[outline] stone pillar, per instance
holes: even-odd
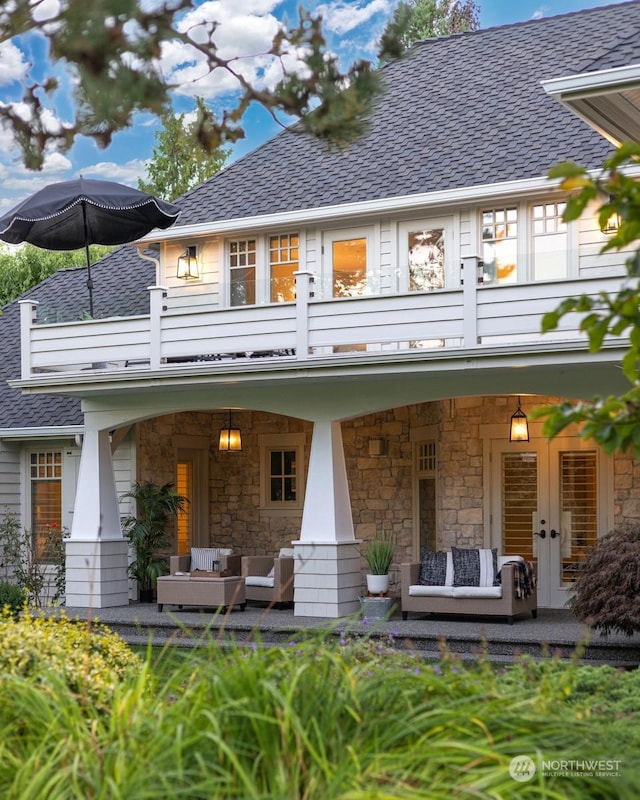
[[[293,542],[296,562],[294,591],[295,615],[334,618],[355,613],[359,607],[358,597],[361,583],[359,541],[355,540],[340,422],[323,420],[315,422],[312,440],[300,540]]]
[[[110,439],[108,431],[87,430],[84,435],[71,533],[66,543],[66,607],[99,608],[128,605],[128,542],[122,534],[111,452]]]

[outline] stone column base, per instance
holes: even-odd
[[[129,584],[127,571],[129,541],[123,538],[110,540],[86,540],[70,539],[66,541],[66,588],[65,603],[68,608],[102,608],[129,605]]]
[[[346,542],[322,542],[294,541],[295,563],[294,592],[294,616],[305,616],[329,618],[336,618],[353,614],[359,611],[359,597],[362,583],[360,562],[359,539]]]

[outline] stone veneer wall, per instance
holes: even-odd
[[[342,429],[356,538],[366,541],[378,531],[392,531],[396,538],[395,577],[398,564],[413,557],[413,443],[410,434],[425,426],[437,427],[437,547],[481,546],[484,540],[483,517],[483,446],[480,434],[482,424],[505,424],[505,431],[515,407],[513,396],[459,398],[397,408],[343,422]],[[235,412],[234,423],[242,429],[243,449],[242,453],[220,453],[217,449],[218,431],[224,421],[220,413],[198,413],[166,415],[140,423],[138,435],[138,479],[165,482],[174,480],[174,435],[209,435],[210,545],[232,546],[246,554],[274,553],[300,536],[301,513],[286,515],[260,510],[259,434],[306,433],[304,469],[306,475],[312,432],[312,423],[258,412]],[[628,456],[619,455],[614,458],[616,525],[624,518],[640,522],[640,463]],[[369,440],[383,438],[387,448],[384,456],[369,455]],[[525,398],[524,410],[545,402],[544,398]]]
[[[175,449],[173,442],[175,436],[209,436],[209,542],[210,546],[231,547],[245,555],[277,553],[281,547],[291,547],[291,541],[299,538],[302,512],[285,515],[280,511],[271,512],[260,509],[260,487],[259,434],[290,433],[306,433],[304,472],[306,476],[311,439],[312,425],[301,420],[257,412],[233,412],[233,423],[242,430],[242,452],[218,452],[218,432],[226,420],[222,413],[197,412],[167,415],[141,422],[138,433],[138,480],[174,481]]]

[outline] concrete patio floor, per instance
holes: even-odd
[[[571,658],[579,646],[581,663],[602,664],[631,668],[640,665],[640,634],[630,638],[619,634],[604,636],[579,622],[566,611],[539,609],[537,619],[527,616],[516,619],[512,625],[490,619],[437,618],[413,616],[404,621],[398,611],[387,621],[361,619],[358,615],[334,620],[295,616],[292,611],[249,605],[243,613],[238,608],[219,614],[215,610],[168,606],[160,613],[155,604],[132,603],[128,606],[90,610],[70,607],[62,610],[69,618],[83,620],[92,619],[101,621],[132,643],[162,645],[169,643],[185,647],[201,645],[213,638],[222,643],[233,641],[242,646],[258,640],[267,646],[294,642],[315,632],[335,637],[369,635],[418,653],[429,659],[439,659],[442,640],[450,651],[466,659],[475,657],[484,648],[493,662],[509,662],[522,653],[537,658],[552,657]]]

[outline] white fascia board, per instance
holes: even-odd
[[[578,97],[614,91],[636,85],[640,85],[640,64],[632,64],[627,66],[592,72],[582,73],[555,79],[545,80],[540,83],[547,93],[559,99],[566,95],[573,97]]]
[[[180,226],[176,225],[166,230],[155,230],[138,241],[142,244],[240,232],[247,230],[256,231],[280,226],[305,225],[330,221],[344,218],[407,211],[415,208],[424,209],[508,197],[515,197],[543,191],[551,191],[558,186],[558,182],[550,181],[545,175],[534,178],[464,187],[441,191],[408,195],[270,214]]]
[[[0,428],[0,440],[22,440],[71,438],[84,433],[84,425],[69,425],[67,426],[52,426],[30,427]]]

